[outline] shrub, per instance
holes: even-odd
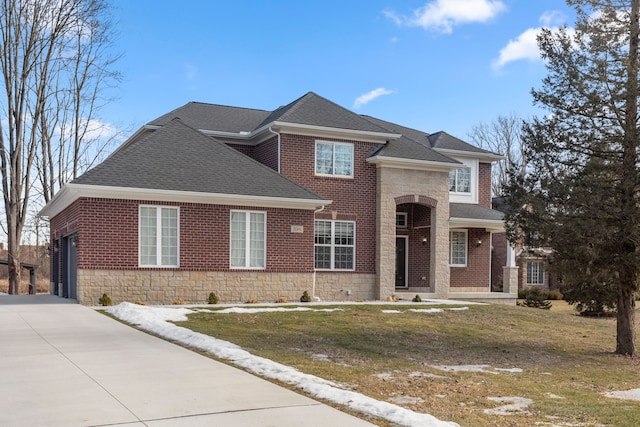
[[[306,290],[305,290],[302,295],[300,299],[301,302],[311,302],[311,298]]]
[[[518,303],[518,305],[534,308],[547,309],[551,309],[552,305],[550,301],[546,300],[545,296],[539,289],[535,288],[531,288],[522,294],[525,295],[524,301]]]
[[[276,300],[276,303],[287,303],[288,301],[287,297],[281,296]]]
[[[617,285],[612,281],[604,281],[598,282],[593,278],[587,278],[583,280],[570,283],[564,283],[560,288],[565,300],[571,305],[575,305],[575,309],[582,315],[589,316],[608,316],[617,311]]]
[[[245,302],[247,303],[245,304],[257,304],[258,302],[259,301],[255,298],[251,298]]]
[[[173,301],[173,305],[181,305],[185,304],[185,301],[181,299],[178,299]]]
[[[543,292],[545,299],[550,300],[562,300],[563,298],[563,294],[558,290],[549,290]]]
[[[417,294],[416,295],[412,300],[414,302],[422,302],[422,301],[421,297]]]
[[[138,300],[137,299],[134,303],[134,304],[144,306],[146,306],[146,303],[142,301]]]
[[[112,305],[112,301],[110,297],[105,293],[103,293],[102,297],[99,298],[99,304],[103,306],[110,306]]]
[[[211,292],[208,297],[208,303],[211,304],[216,304],[218,303],[218,299],[217,295],[213,292]]]

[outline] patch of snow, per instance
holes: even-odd
[[[409,378],[416,378],[421,377],[432,378],[445,379],[448,377],[430,373],[418,372],[413,372],[409,374]]]
[[[312,359],[317,360],[325,361],[329,362],[330,361],[330,357],[328,355],[324,354],[312,354],[311,357]]]
[[[496,371],[512,373],[522,373],[523,371],[523,369],[519,368],[494,368]]]
[[[546,391],[545,396],[551,399],[564,399],[564,397],[556,395],[552,393]]]
[[[640,400],[640,388],[636,388],[638,389],[634,389],[623,391],[617,391],[607,392],[603,395],[607,397],[627,400]]]
[[[433,365],[430,367],[437,369],[449,372],[475,372],[490,373],[495,374],[495,372],[490,371],[486,369],[491,368],[491,365]]]
[[[524,410],[533,403],[533,400],[527,398],[519,397],[489,397],[488,399],[495,402],[500,403],[507,403],[507,404],[491,409],[485,409],[484,413],[496,415],[509,415],[517,413],[518,414],[528,414],[529,412]]]
[[[384,313],[393,314],[399,313],[402,313],[402,311],[400,310],[380,310]]]
[[[444,312],[444,309],[436,308],[432,308],[428,309],[409,309],[409,311],[419,313],[439,313]]]
[[[7,293],[1,292],[0,291],[0,295],[9,295]]]
[[[448,310],[453,311],[464,311],[469,309],[469,307],[455,307],[453,308],[448,308]]]
[[[492,368],[491,365],[485,365],[431,365],[431,367],[437,369],[449,372],[474,372],[496,374],[500,372],[519,373],[524,371],[520,368]]]
[[[423,403],[424,401],[425,400],[419,397],[403,396],[396,396],[398,397],[393,397],[389,399],[391,402],[402,405],[403,404],[412,404]]]
[[[440,420],[429,414],[415,412],[390,403],[377,400],[356,392],[339,388],[338,384],[312,375],[306,374],[294,368],[252,354],[232,343],[189,330],[166,321],[186,321],[186,315],[194,311],[184,308],[166,308],[142,306],[125,302],[105,310],[122,320],[139,326],[140,328],[174,341],[205,351],[217,357],[225,359],[260,376],[279,380],[292,385],[316,397],[330,401],[373,416],[384,418],[393,423],[405,426],[446,427],[460,426],[455,423]]]
[[[278,312],[307,312],[311,311],[320,312],[324,312],[345,311],[342,309],[314,309],[306,307],[295,307],[291,308],[279,307],[265,307],[255,308],[233,307],[220,310],[206,310],[209,312],[216,314],[226,314],[230,313],[241,314],[253,314],[257,313]]]

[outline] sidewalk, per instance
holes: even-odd
[[[372,426],[369,423],[242,371],[124,325],[86,307],[55,296],[0,296],[0,426],[7,426],[191,426],[270,426],[279,427],[310,426]]]

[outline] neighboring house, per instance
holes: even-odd
[[[393,295],[408,299],[419,293],[422,298],[452,298],[514,303],[516,275],[513,266],[505,268],[506,292],[490,292],[492,233],[504,231],[503,214],[491,209],[491,163],[501,156],[473,146],[443,132],[429,134],[370,117],[358,115],[311,92],[285,106],[268,111],[191,102],[145,125],[101,164],[63,187],[41,213],[50,219],[52,248],[52,289],[83,304],[95,304],[104,292],[115,302],[126,300],[150,303],[205,302],[210,292],[215,292],[222,302],[242,302],[252,299],[267,303],[282,297],[297,301],[304,291],[323,300],[384,300]]]
[[[543,290],[554,290],[558,288],[558,283],[556,274],[550,271],[549,267],[553,254],[553,249],[548,247],[532,247],[528,246],[523,243],[516,244],[512,253],[514,262],[518,269],[518,290],[533,287]],[[492,288],[499,291],[502,281],[501,272],[494,267],[501,263],[506,265],[508,253],[508,245],[505,233],[496,233],[494,236],[494,245],[492,257]],[[503,197],[495,197],[492,202],[493,208],[506,214],[510,210]]]

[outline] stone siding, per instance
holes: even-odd
[[[304,290],[313,295],[313,273],[276,273],[252,271],[231,272],[160,270],[98,270],[80,269],[78,273],[78,302],[85,305],[97,305],[99,299],[104,293],[108,294],[114,305],[124,301],[151,304],[171,304],[177,301],[193,304],[207,304],[210,292],[216,293],[220,303],[242,303],[253,300],[263,303],[274,303],[282,296],[291,302],[298,302]],[[316,273],[315,296],[325,301],[349,301],[372,300],[375,275],[367,274],[348,274]]]

